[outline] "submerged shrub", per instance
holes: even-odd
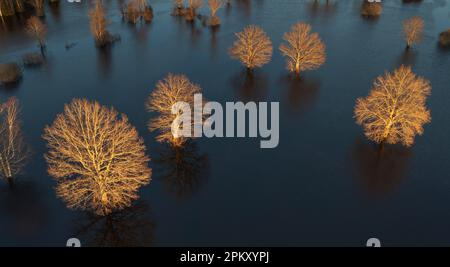
[[[361,11],[361,15],[365,17],[377,17],[381,15],[382,11],[382,4],[377,2],[370,2],[364,1],[362,7]]]
[[[210,11],[211,15],[209,21],[209,25],[213,26],[217,26],[221,23],[220,19],[217,15],[218,10],[222,7],[223,3],[223,0],[208,0],[208,4]]]
[[[188,21],[193,21],[197,15],[197,10],[203,5],[203,1],[201,0],[188,0],[188,6],[185,13],[185,19]]]
[[[31,52],[33,53],[27,53],[23,55],[22,59],[25,66],[38,66],[44,63],[44,58],[41,53],[37,53]]]
[[[7,63],[3,64],[0,64],[0,82],[4,84],[11,83],[18,81],[22,76],[22,70],[18,64],[16,63]]]
[[[125,6],[125,11],[124,9],[123,15],[126,21],[130,23],[135,24],[140,20],[144,19],[146,23],[147,22],[151,22],[153,18],[153,11],[152,7],[148,4],[146,0],[130,0]]]
[[[439,37],[439,41],[440,45],[444,46],[445,47],[450,47],[450,29],[449,29],[445,31],[441,33],[440,33]]]
[[[184,5],[184,0],[174,0],[174,5],[173,10],[171,15],[174,16],[184,16],[186,13],[186,9]]]

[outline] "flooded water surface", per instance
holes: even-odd
[[[120,6],[124,1],[106,0],[109,32],[121,35],[121,41],[106,49],[97,49],[89,29],[88,11],[91,2],[71,3],[61,0],[60,6],[46,7],[45,23],[48,27],[45,65],[24,69],[22,80],[13,86],[0,88],[0,102],[14,95],[20,100],[22,127],[25,140],[32,150],[30,160],[12,188],[0,180],[0,245],[30,245],[65,246],[67,238],[78,237],[84,245],[218,246],[363,246],[368,238],[377,237],[386,245],[450,245],[450,137],[450,52],[437,46],[439,33],[450,27],[450,0],[426,0],[416,3],[394,0],[383,1],[383,13],[378,19],[368,20],[360,16],[361,0],[312,1],[302,0],[233,0],[217,13],[223,24],[213,31],[198,19],[193,24],[172,16],[172,0],[151,0],[155,18],[151,24],[131,25],[122,20]],[[42,137],[44,127],[50,124],[72,98],[84,97],[125,113],[144,139],[153,172],[151,183],[140,190],[140,199],[131,207],[104,218],[68,209],[55,194],[55,181],[47,174],[46,144]],[[145,102],[159,80],[169,73],[184,74],[202,87],[204,97],[223,104],[228,101],[280,102],[280,143],[276,149],[261,149],[258,138],[200,138],[177,150],[159,144],[146,125],[154,115],[146,111]],[[380,156],[378,146],[366,139],[362,128],[355,123],[353,112],[356,99],[367,95],[376,77],[403,64],[411,65],[415,73],[431,81],[432,92],[427,102],[433,121],[425,126],[424,135],[417,137],[412,147],[385,146]],[[285,69],[285,62],[278,50],[283,34],[297,21],[309,22],[326,44],[327,61],[319,70],[302,73],[302,79],[293,79]],[[235,38],[234,34],[250,24],[260,25],[272,40],[275,50],[271,62],[249,76],[239,62],[229,58],[228,51]],[[20,62],[23,54],[40,50],[23,29],[24,16],[0,20],[0,63]],[[406,52],[402,32],[402,20],[416,15],[422,16],[425,22],[424,41]],[[202,7],[198,13],[208,15],[208,7]]]

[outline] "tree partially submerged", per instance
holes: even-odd
[[[210,11],[210,17],[208,23],[209,25],[213,26],[217,26],[221,24],[220,18],[217,15],[218,10],[223,6],[223,0],[208,0],[208,4]]]
[[[251,25],[246,27],[243,31],[235,34],[237,38],[232,47],[230,48],[229,53],[232,58],[240,60],[245,67],[250,70],[255,68],[260,67],[270,62],[273,52],[272,43],[270,39],[262,29],[259,26]]]
[[[90,28],[91,32],[94,37],[97,46],[104,46],[109,43],[110,34],[107,30],[107,26],[109,23],[106,18],[105,10],[101,0],[96,0],[94,7],[89,12],[90,24]]]
[[[426,108],[426,100],[432,90],[429,82],[413,73],[410,67],[402,66],[392,73],[387,73],[383,76],[377,78],[369,95],[365,98],[358,98],[356,104],[354,112],[357,123],[363,127],[367,138],[378,143],[385,143],[392,144],[401,143],[406,146],[411,146],[414,142],[414,136],[423,134],[423,125],[431,121],[430,111]]]
[[[439,44],[443,47],[450,47],[450,29],[449,29],[445,31],[441,33],[440,32],[439,39]]]
[[[119,115],[114,109],[103,106],[96,102],[91,102],[85,99],[74,99],[70,104],[66,104],[63,113],[58,115],[52,125],[45,127],[43,138],[47,141],[49,150],[45,157],[48,164],[48,172],[57,182],[56,192],[58,196],[64,200],[69,208],[79,209],[91,211],[98,215],[106,215],[130,206],[134,200],[138,199],[138,191],[140,187],[150,182],[151,170],[148,166],[149,157],[145,153],[145,148],[143,139],[139,137],[137,130],[130,124],[127,117],[123,114]]]
[[[26,30],[29,35],[37,40],[41,49],[41,53],[45,47],[45,37],[47,32],[47,28],[46,27],[41,21],[38,17],[34,16],[30,18],[29,18],[26,23]]]
[[[417,16],[407,19],[403,22],[403,30],[407,49],[411,48],[414,44],[418,43],[421,41],[424,28],[424,20],[420,17]]]
[[[188,0],[188,4],[187,8],[185,12],[185,17],[187,21],[194,21],[196,16],[197,16],[197,11],[203,4],[203,0]]]
[[[138,21],[143,19],[146,22],[151,22],[153,18],[153,10],[146,0],[130,0],[126,5],[125,11],[124,12],[124,16],[125,18],[129,23],[136,24]]]
[[[309,24],[301,23],[296,23],[292,28],[290,32],[284,34],[283,38],[288,44],[282,43],[279,48],[281,52],[286,58],[286,67],[288,70],[297,74],[306,70],[313,70],[318,68],[325,63],[326,59],[325,45],[322,41],[317,33],[311,33],[311,27]]]
[[[174,4],[173,10],[172,13],[173,16],[184,16],[186,12],[186,9],[184,5],[184,0],[173,0]]]
[[[23,139],[21,128],[21,124],[19,116],[20,112],[19,102],[16,98],[12,97],[5,102],[0,104],[0,175],[9,182],[22,172],[29,155],[29,150]]]
[[[159,113],[158,116],[150,121],[148,127],[150,131],[158,131],[159,135],[155,138],[159,142],[165,142],[177,147],[182,146],[188,139],[187,137],[174,135],[172,131],[172,124],[181,118],[182,114],[172,114],[172,108],[176,103],[181,102],[188,103],[193,111],[191,115],[191,130],[193,131],[195,127],[202,126],[196,124],[202,122],[197,122],[193,119],[196,114],[196,110],[194,107],[194,95],[201,92],[201,88],[197,85],[193,83],[184,75],[177,75],[169,74],[164,80],[158,81],[155,89],[151,94],[146,104],[148,111]],[[176,131],[182,129],[173,129]]]
[[[383,9],[382,4],[383,3],[377,2],[369,2],[366,0],[364,0],[361,9],[361,15],[368,18],[375,18],[381,15]]]
[[[3,63],[5,64],[0,64],[0,83],[4,85],[7,84],[13,83],[19,81],[22,77],[22,70],[18,64],[16,63]]]

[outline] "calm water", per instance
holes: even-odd
[[[219,11],[223,24],[215,33],[197,21],[195,26],[170,16],[172,1],[150,1],[156,14],[152,24],[132,27],[122,21],[118,1],[106,1],[111,33],[121,34],[122,40],[106,52],[96,49],[89,31],[87,16],[88,3],[72,4],[62,1],[59,8],[47,8],[45,21],[48,25],[48,62],[40,68],[25,69],[23,80],[14,88],[0,88],[1,101],[14,94],[21,101],[24,137],[33,150],[33,156],[13,191],[4,181],[0,185],[0,245],[46,245],[63,246],[69,237],[79,237],[83,244],[112,245],[116,244],[165,246],[254,245],[282,246],[364,245],[368,238],[377,237],[386,245],[450,245],[450,161],[447,156],[449,150],[450,52],[438,49],[437,34],[450,26],[450,0],[425,0],[420,4],[404,4],[399,0],[386,0],[381,18],[370,22],[359,15],[360,0],[333,1],[328,7],[303,0],[233,0],[231,8]],[[84,213],[68,210],[62,201],[55,197],[53,181],[46,172],[45,144],[41,137],[44,126],[50,124],[66,103],[75,97],[86,97],[114,107],[127,115],[145,139],[154,172],[153,181],[140,192],[141,198],[134,207],[106,219],[93,218]],[[272,150],[261,150],[257,139],[199,139],[183,151],[183,161],[174,161],[174,152],[166,149],[154,140],[155,134],[147,132],[146,124],[152,115],[146,112],[144,102],[158,80],[170,73],[183,73],[202,86],[206,98],[217,101],[280,101],[280,146]],[[403,64],[412,64],[415,72],[431,81],[433,90],[428,102],[433,119],[411,149],[389,146],[379,158],[376,146],[366,140],[361,129],[352,118],[355,98],[367,95],[374,77]],[[284,68],[284,60],[276,50],[271,62],[256,72],[252,81],[248,79],[239,63],[230,59],[226,51],[235,38],[233,34],[249,24],[261,24],[277,48],[284,32],[299,20],[309,22],[327,44],[328,61],[320,70],[305,73],[301,82],[291,81]],[[26,36],[19,21],[8,21],[0,25],[0,62],[19,61],[24,53],[38,50],[34,41]],[[401,32],[402,19],[418,14],[426,20],[424,41],[409,53],[405,53]],[[77,43],[73,48],[66,50],[65,43]]]

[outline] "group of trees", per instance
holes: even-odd
[[[0,17],[3,16],[7,16],[14,15],[16,12],[19,13],[25,12],[25,3],[27,3],[34,8],[35,12],[37,16],[44,16],[45,14],[45,10],[44,6],[45,2],[44,0],[4,0],[0,1]],[[56,3],[60,1],[58,0],[51,0],[48,2],[52,3]]]
[[[311,25],[299,22],[293,26],[290,32],[284,34],[283,38],[285,42],[280,45],[279,49],[286,58],[286,68],[290,71],[296,73],[297,75],[306,70],[313,70],[318,68],[326,62],[326,56],[325,45],[322,41],[317,33],[311,33]],[[250,70],[267,64],[271,59],[273,50],[271,40],[259,26],[250,25],[241,32],[235,34],[237,39],[229,51],[231,57],[240,60],[245,67]]]
[[[140,20],[144,19],[143,20],[148,23],[152,21],[153,17],[153,11],[152,7],[148,4],[147,0],[129,0],[128,2],[123,9],[123,14],[125,19],[129,22],[133,24],[135,24]]]
[[[187,0],[187,6],[184,0],[174,0],[174,6],[173,10],[172,15],[177,16],[184,16],[186,20],[191,22],[194,21],[197,16],[197,12],[199,8],[203,6],[203,0]],[[207,0],[207,4],[210,11],[210,16],[207,21],[207,24],[213,27],[219,26],[221,23],[220,19],[217,15],[217,13],[225,4],[230,5],[230,0]]]
[[[48,164],[48,172],[57,182],[56,193],[66,202],[68,207],[90,211],[101,216],[107,215],[130,206],[138,197],[138,189],[151,181],[152,170],[148,166],[149,159],[143,140],[124,114],[119,114],[116,110],[85,99],[75,99],[70,103],[65,105],[63,112],[57,116],[53,123],[45,128],[43,138],[47,141],[48,151],[45,157]],[[431,85],[427,80],[416,75],[410,67],[402,66],[393,72],[384,74],[376,79],[368,96],[364,98],[358,98],[354,110],[354,116],[357,123],[362,126],[368,139],[378,143],[412,145],[416,135],[420,135],[424,132],[423,126],[431,121],[430,111],[426,108],[426,100],[431,92]],[[174,135],[173,122],[180,119],[181,114],[173,114],[173,104],[180,102],[188,103],[194,111],[191,116],[195,118],[194,95],[201,92],[200,86],[191,82],[186,76],[169,74],[165,79],[158,82],[146,103],[148,111],[157,113],[156,117],[149,122],[148,130],[159,132],[156,141],[169,144],[173,148],[181,148],[186,145],[188,137]],[[317,33],[313,33],[309,24],[298,22],[283,37],[284,42],[279,46],[279,50],[286,59],[286,69],[298,75],[303,71],[317,69],[326,62],[326,46]],[[0,105],[0,175],[10,180],[20,172],[29,152],[21,136],[18,102],[14,97]],[[251,25],[235,35],[237,39],[229,51],[231,57],[240,60],[245,67],[250,70],[264,65],[270,62],[273,52],[272,41],[259,26]],[[98,0],[90,13],[91,30],[97,42],[104,44],[108,42],[109,34],[106,29],[107,23],[102,2]],[[407,48],[420,41],[424,25],[423,20],[417,16],[404,21],[403,26]],[[41,47],[45,45],[45,25],[36,17],[31,17],[27,24],[27,31],[38,40]],[[223,2],[210,0],[211,21]],[[195,12],[196,7],[201,1],[191,0],[185,12]],[[131,1],[140,6],[145,9],[145,1]],[[198,127],[196,119],[191,119],[191,129]],[[177,1],[177,9],[182,7],[184,1]]]

